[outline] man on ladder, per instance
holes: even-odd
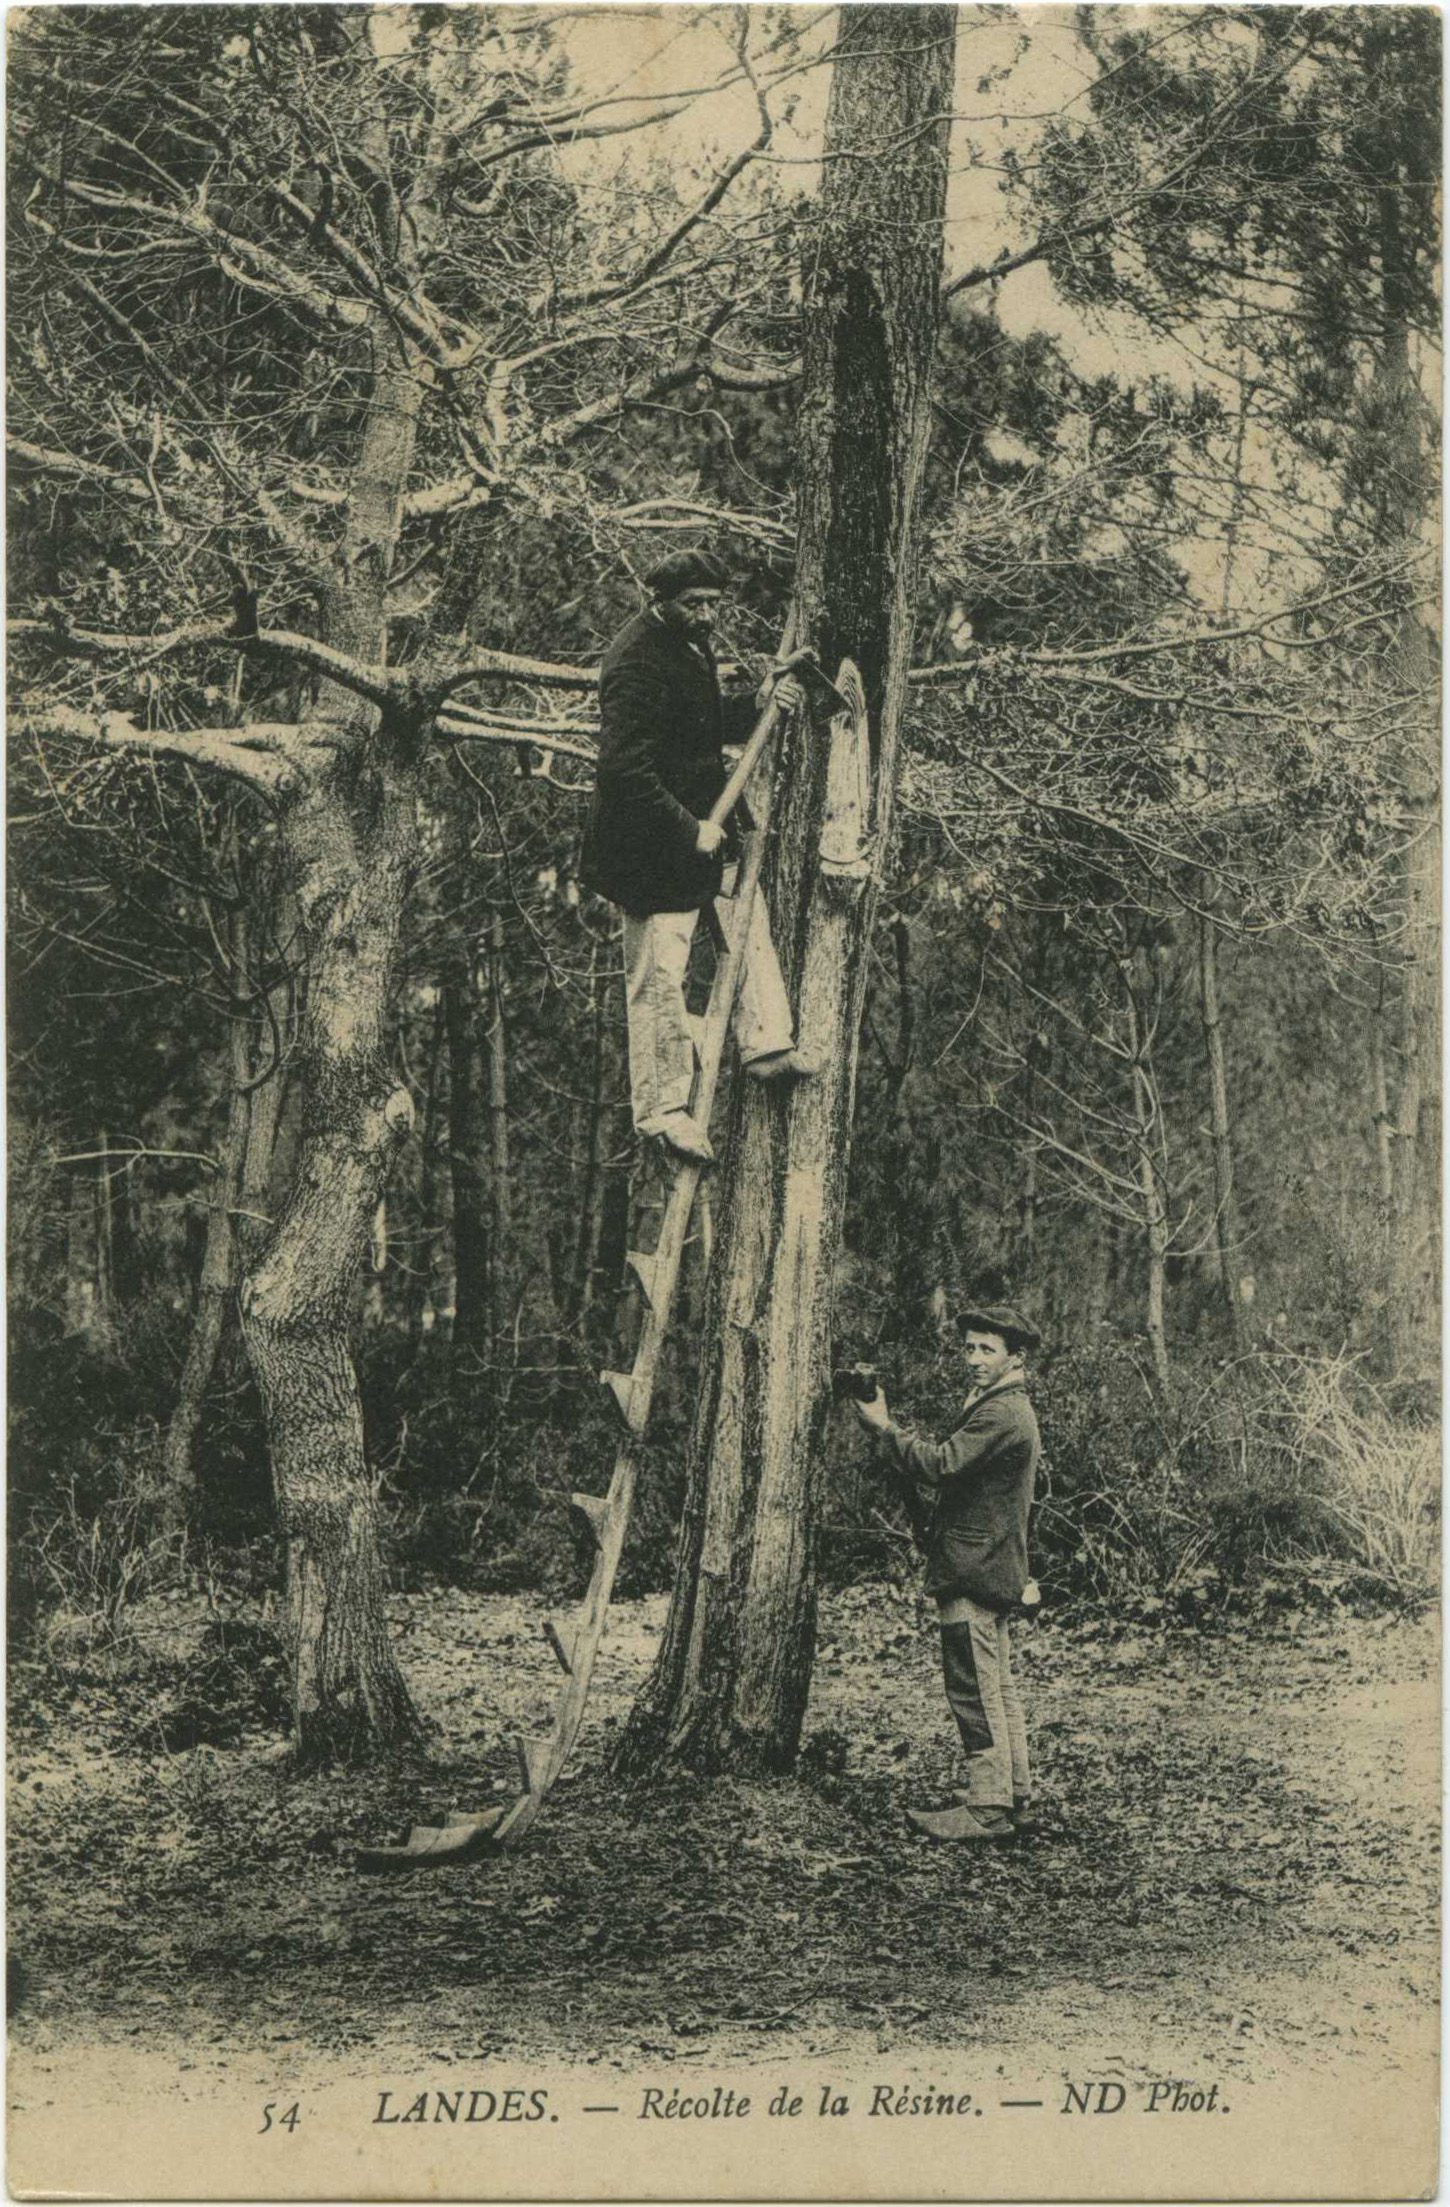
[[[670,556],[645,578],[651,601],[609,644],[601,668],[601,737],[596,788],[580,866],[583,882],[622,909],[633,1124],[640,1135],[659,1138],[681,1158],[707,1164],[713,1155],[705,1128],[689,1112],[697,1053],[684,991],[690,949],[701,909],[709,904],[727,940],[734,913],[722,886],[731,833],[708,818],[727,781],[723,744],[743,740],[767,699],[789,712],[802,708],[805,694],[786,662],[770,670],[757,696],[722,697],[710,642],[728,573],[722,561],[707,552],[689,551]],[[733,1017],[734,1034],[747,1075],[764,1082],[792,1082],[817,1071],[794,1048],[794,1027],[763,900],[756,894]]]

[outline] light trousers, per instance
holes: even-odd
[[[659,1122],[669,1113],[688,1110],[704,1023],[686,1010],[685,983],[691,947],[700,913],[692,911],[658,913],[639,918],[624,914],[623,937],[632,1115],[636,1131],[645,1136],[659,1131]],[[762,895],[758,891],[753,902],[740,982],[733,1007],[732,1028],[743,1063],[793,1047],[793,1021]],[[734,942],[738,909],[732,897],[723,896],[715,901],[714,916],[727,946]]]
[[[1007,1808],[1030,1799],[1031,1784],[1024,1710],[1011,1661],[1011,1627],[1007,1617],[965,1596],[939,1597],[943,1672],[948,1703],[955,1718],[966,1758],[965,1796],[971,1807]]]

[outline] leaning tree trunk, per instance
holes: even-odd
[[[954,7],[843,7],[828,111],[819,225],[808,244],[804,282],[804,375],[798,428],[800,511],[794,639],[813,643],[829,673],[844,655],[858,663],[870,712],[869,808],[860,855],[822,874],[821,843],[827,808],[828,747],[819,731],[798,723],[784,741],[770,903],[803,1048],[823,1059],[823,1074],[784,1099],[739,1081],[732,1101],[676,1583],[662,1651],[620,1748],[623,1765],[642,1769],[669,1755],[700,1769],[777,1770],[794,1760],[805,1713],[815,1635],[814,1565],[822,1497],[833,1269],[839,1246],[853,1107],[858,1032],[879,862],[889,834],[911,641],[910,545],[929,426],[930,378],[937,320],[956,15]]]
[[[392,1069],[387,1016],[402,917],[418,854],[424,725],[414,716],[365,706],[356,695],[324,681],[316,705],[315,770],[279,811],[282,850],[298,913],[308,980],[296,1054],[302,1089],[302,1139],[295,1181],[239,1299],[245,1338],[262,1397],[287,1558],[286,1632],[292,1669],[298,1761],[305,1764],[409,1743],[420,1728],[386,1629],[377,1485],[367,1463],[357,1376],[348,1345],[353,1292],[370,1227],[413,1115],[411,1097]],[[366,665],[386,660],[386,593],[429,363],[381,308],[368,325],[373,374],[340,542],[320,586],[325,640]],[[386,122],[379,116],[367,136],[380,248],[403,280],[432,245],[431,177],[421,175],[406,211],[389,188]],[[370,37],[365,10],[345,26],[356,41]]]

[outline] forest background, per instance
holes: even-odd
[[[662,551],[708,540],[735,566],[727,646],[749,676],[777,645],[795,548],[799,300],[818,240],[819,133],[836,13],[768,7],[573,18],[548,11],[37,10],[11,31],[10,1626],[26,1650],[113,1639],[143,1595],[282,1582],[265,1423],[236,1308],[319,1124],[301,1075],[338,980],[336,855],[298,843],[288,734],[361,710],[396,736],[393,774],[345,797],[379,834],[347,957],[376,964],[381,1179],[316,1184],[367,1256],[345,1299],[391,1570],[497,1593],[575,1588],[582,1558],[563,1498],[598,1486],[616,1436],[599,1369],[627,1363],[639,1313],[626,1255],[656,1194],[630,1132],[616,917],[575,878],[595,728],[591,671]],[[897,804],[869,946],[835,1327],[838,1355],[876,1362],[893,1402],[930,1425],[955,1401],[954,1314],[970,1296],[1025,1304],[1047,1336],[1034,1381],[1048,1451],[1035,1550],[1049,1596],[1151,1617],[1423,1597],[1437,1538],[1439,1032],[1436,567],[1439,20],[1430,9],[1243,10],[960,10],[943,289],[915,570],[916,624]],[[681,1511],[706,1289],[704,1233],[691,1246],[620,1586],[668,1585]],[[852,1436],[832,1427],[819,1567],[836,1583],[908,1572],[910,1538]]]

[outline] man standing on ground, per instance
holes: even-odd
[[[862,1423],[882,1437],[905,1476],[934,1492],[935,1505],[926,1539],[928,1585],[938,1604],[945,1689],[967,1759],[966,1781],[944,1809],[907,1810],[909,1824],[936,1839],[964,1841],[1007,1839],[1030,1827],[1030,1778],[1024,1712],[1012,1668],[1010,1619],[1028,1582],[1027,1534],[1041,1439],[1025,1386],[1024,1355],[1039,1345],[1038,1331],[1016,1309],[990,1306],[966,1312],[959,1322],[971,1387],[962,1424],[941,1444],[918,1439],[892,1422],[883,1393],[853,1404]]]
[[[598,778],[580,866],[583,883],[622,908],[633,1123],[641,1136],[658,1136],[679,1156],[705,1164],[712,1156],[708,1137],[689,1111],[696,1064],[695,1027],[686,1009],[684,987],[692,939],[702,907],[711,906],[728,941],[734,917],[730,899],[721,895],[730,835],[707,818],[728,780],[722,744],[744,740],[773,689],[784,711],[799,710],[805,695],[785,667],[771,669],[757,696],[722,698],[710,642],[728,571],[711,553],[684,552],[666,560],[645,579],[652,601],[611,641],[601,667],[601,731]],[[794,1049],[794,1030],[763,898],[757,890],[734,1010],[733,1029],[746,1072],[757,1080],[789,1083],[815,1071]]]

